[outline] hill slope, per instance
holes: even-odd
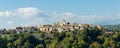
[[[116,25],[105,25],[102,27],[115,31],[116,30],[120,30],[120,24]]]

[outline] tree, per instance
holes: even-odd
[[[7,46],[7,36],[3,36],[1,37],[0,35],[0,48],[6,48]]]
[[[15,40],[13,45],[16,47],[23,45],[22,44],[22,38],[17,39],[16,42]]]
[[[13,48],[13,44],[12,43],[8,43],[7,46],[9,48]]]
[[[36,48],[44,48],[43,44],[40,44],[35,47]]]
[[[60,48],[60,46],[58,46],[58,42],[57,41],[53,41],[49,46],[48,48]]]
[[[119,42],[120,40],[120,33],[115,33],[112,37],[114,40]]]
[[[102,48],[102,46],[97,42],[92,42],[94,43],[90,44],[89,48]]]
[[[27,41],[24,43],[24,48],[32,48],[30,43]]]
[[[70,42],[70,38],[67,37],[63,39],[61,44],[62,46],[62,48],[70,48],[71,44]]]
[[[81,40],[78,39],[78,48],[87,48],[87,43],[83,40],[79,39]]]

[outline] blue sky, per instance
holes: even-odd
[[[101,25],[110,24],[120,24],[120,0],[58,0],[60,1],[56,0],[0,0],[0,28],[10,28],[18,26],[35,25],[47,24],[51,24],[62,20],[63,19],[65,19],[69,17],[71,22],[83,23],[98,24],[103,24]]]

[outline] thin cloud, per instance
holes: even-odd
[[[41,12],[43,12],[39,9],[34,7],[26,7],[24,8],[19,8],[12,11],[7,11],[9,10],[4,11],[0,11],[0,16],[4,17],[7,16],[18,16],[24,18],[29,18],[35,16],[36,16]]]
[[[41,11],[37,8],[31,7],[27,7],[25,8],[19,8],[14,11],[14,16],[21,16],[23,18],[29,18],[35,16],[36,16],[41,12],[43,11]]]
[[[16,26],[31,25],[47,24],[52,24],[63,20],[64,19],[68,20],[69,17],[69,21],[74,22],[81,23],[82,24],[86,23],[84,24],[88,23],[93,24],[119,24],[120,23],[119,19],[120,21],[120,15],[113,15],[115,16],[111,15],[79,15],[72,12],[64,12],[60,13],[56,12],[47,13],[42,11],[38,8],[32,7],[24,7],[26,8],[21,8],[15,9],[12,11],[7,11],[9,10],[4,11],[0,11],[0,19],[1,17],[0,22],[2,22],[2,24],[5,24],[9,26],[9,25],[13,26],[12,25]],[[3,19],[4,18],[6,19]]]
[[[0,11],[0,16],[11,16],[12,14],[12,12],[10,11]]]
[[[9,25],[11,25],[15,22],[13,21],[8,21],[7,24]]]

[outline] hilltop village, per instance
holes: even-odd
[[[69,31],[80,30],[87,28],[99,28],[100,30],[101,26],[100,25],[86,24],[82,24],[72,23],[71,25],[71,23],[64,20],[62,21],[57,23],[50,25],[52,24],[44,25],[33,26],[21,27],[17,27],[13,29],[0,29],[0,34],[7,33],[17,33],[18,34],[28,32],[26,33],[35,32],[39,32],[40,31],[49,33],[54,31],[61,32]]]

